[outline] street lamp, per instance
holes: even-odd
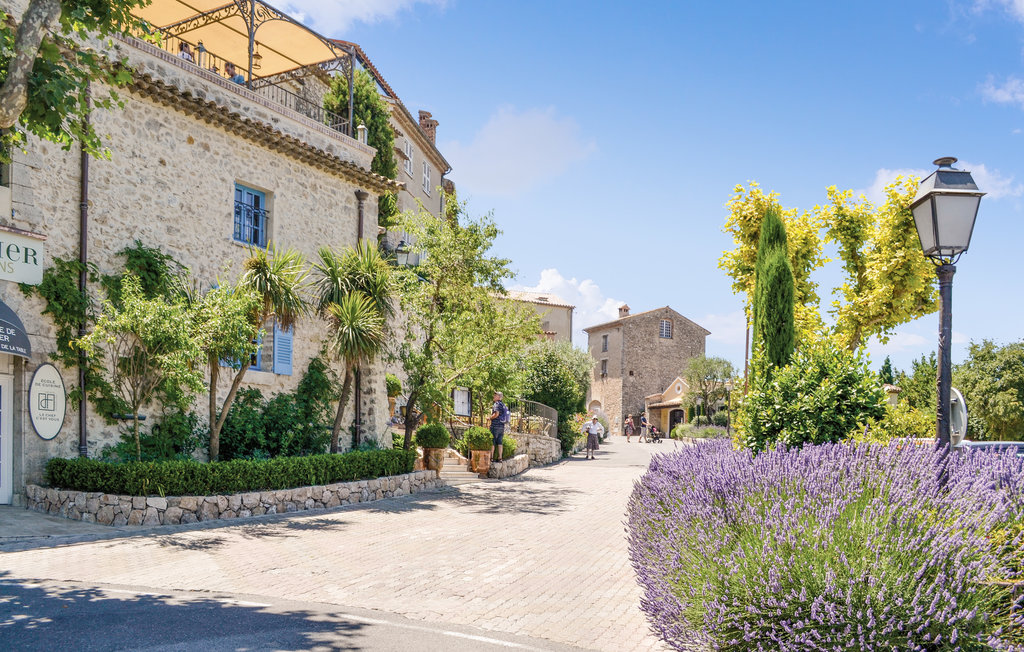
[[[947,447],[950,443],[951,345],[951,288],[956,263],[962,253],[968,249],[981,198],[985,193],[980,191],[968,171],[955,169],[951,166],[958,160],[953,157],[942,157],[933,162],[939,168],[920,182],[918,191],[910,207],[923,252],[936,265],[940,294],[940,312],[938,361],[937,447]]]
[[[399,242],[395,249],[397,266],[404,267],[407,265],[409,256],[409,248],[403,238]]]

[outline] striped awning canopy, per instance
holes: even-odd
[[[250,40],[253,46],[254,64],[254,77],[270,77],[305,67],[322,64],[350,56],[344,47],[310,29],[294,18],[259,0],[154,0],[149,5],[136,9],[133,13],[166,36],[178,38],[195,45],[202,41],[206,50],[244,70],[248,69],[250,61]]]

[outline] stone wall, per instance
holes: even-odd
[[[512,458],[498,462],[492,462],[487,473],[488,478],[502,479],[520,474],[529,468],[530,464],[529,456],[525,454],[518,454]]]
[[[505,436],[515,438],[517,445],[517,453],[528,455],[529,466],[540,466],[552,463],[561,459],[561,445],[559,439],[537,434],[530,434],[513,432]]]
[[[408,474],[337,484],[212,496],[148,497],[118,495],[47,488],[31,484],[26,487],[27,508],[70,519],[109,525],[166,525],[213,520],[225,520],[266,514],[285,513],[328,508],[395,497],[446,486],[434,471],[419,471]]]

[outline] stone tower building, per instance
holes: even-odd
[[[619,310],[619,319],[584,329],[588,336],[588,349],[596,361],[587,405],[590,411],[603,413],[607,417],[612,433],[621,433],[624,417],[632,413],[635,424],[639,421],[638,416],[644,409],[644,397],[661,392],[685,369],[688,359],[705,354],[705,339],[710,332],[668,306],[632,315],[628,306],[624,304]]]

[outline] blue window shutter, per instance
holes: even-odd
[[[261,335],[257,337],[255,343],[257,348],[251,357],[252,364],[250,365],[250,369],[258,371],[261,370],[262,360],[262,352],[263,336]]]
[[[274,362],[274,366],[273,370],[275,374],[288,375],[292,375],[292,348],[293,336],[291,329],[287,330],[281,330],[275,322],[274,329],[274,350],[273,354]]]

